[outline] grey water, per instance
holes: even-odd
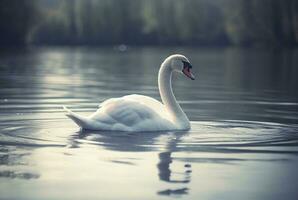
[[[98,48],[76,47],[63,47],[15,49],[0,50],[0,199],[119,199],[126,200],[149,199],[236,199],[258,200],[271,199],[295,199],[298,195],[298,67],[298,50],[241,49],[237,48],[206,49],[179,47],[158,48],[124,47]],[[137,133],[88,131],[82,131],[64,115],[62,104],[81,114],[88,115],[95,111],[99,103],[106,99],[134,93],[147,95],[160,100],[157,84],[157,75],[160,64],[164,58],[173,53],[181,53],[187,56],[192,63],[196,80],[192,81],[180,75],[173,78],[173,88],[177,99],[191,121],[192,130],[184,132],[158,132],[154,133],[142,132]]]

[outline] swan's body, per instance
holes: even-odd
[[[178,130],[186,130],[190,129],[190,124],[187,117],[177,102],[172,92],[171,81],[172,71],[178,71],[181,67],[183,68],[182,72],[190,78],[195,79],[189,70],[190,66],[188,59],[181,55],[174,55],[167,58],[162,64],[159,71],[158,80],[159,89],[163,104],[160,102],[150,97],[136,94],[124,96],[119,98],[115,98],[109,99],[100,104],[98,110],[88,117],[82,116],[71,111],[65,107],[64,108],[67,112],[67,116],[83,129],[115,131],[155,131]]]
[[[88,117],[80,116],[68,110],[67,115],[77,123],[81,127],[86,129],[97,130],[126,131],[151,131],[168,130],[172,130],[176,129],[173,122],[169,120],[172,118],[167,112],[164,105],[158,101],[152,98],[146,96],[133,94],[117,98],[108,99],[99,105],[99,109],[94,113]]]

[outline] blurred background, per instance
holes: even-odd
[[[41,45],[106,45],[117,44],[140,45],[174,45],[227,46],[231,45],[242,46],[296,46],[298,42],[298,1],[292,0],[183,0],[92,0],[0,0],[0,44],[17,46],[30,44]]]

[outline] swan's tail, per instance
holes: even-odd
[[[89,118],[75,113],[68,109],[67,107],[63,106],[63,108],[66,112],[66,116],[73,120],[76,124],[82,128],[87,129],[91,128],[92,124],[90,119]]]

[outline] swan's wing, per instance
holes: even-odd
[[[107,124],[111,124],[111,126],[118,124],[124,125],[128,127],[135,128],[140,126],[147,125],[143,123],[159,126],[168,125],[170,122],[170,120],[163,104],[156,100],[152,98],[146,96],[138,95],[129,95],[119,98],[113,98],[106,101],[100,104],[100,108],[90,117],[95,120],[103,122]]]
[[[155,99],[147,96],[141,95],[134,94],[130,95],[124,96],[120,98],[111,98],[103,102],[99,105],[99,108],[104,107],[108,105],[113,105],[119,103],[120,99],[121,101],[125,100],[137,102],[150,108],[155,112],[162,116],[163,116],[166,118],[171,118],[165,107],[162,103]]]
[[[132,94],[133,95],[129,95],[122,97],[125,99],[133,100],[145,105],[148,107],[149,107],[155,110],[156,112],[163,111],[165,110],[165,106],[159,101],[153,98],[146,96],[142,95]]]
[[[149,107],[157,113],[164,118],[168,119],[169,120],[173,120],[173,118],[164,105],[159,101],[153,98],[147,96],[134,94],[132,95],[128,95],[123,97],[123,98],[128,99],[134,100],[148,107]]]

